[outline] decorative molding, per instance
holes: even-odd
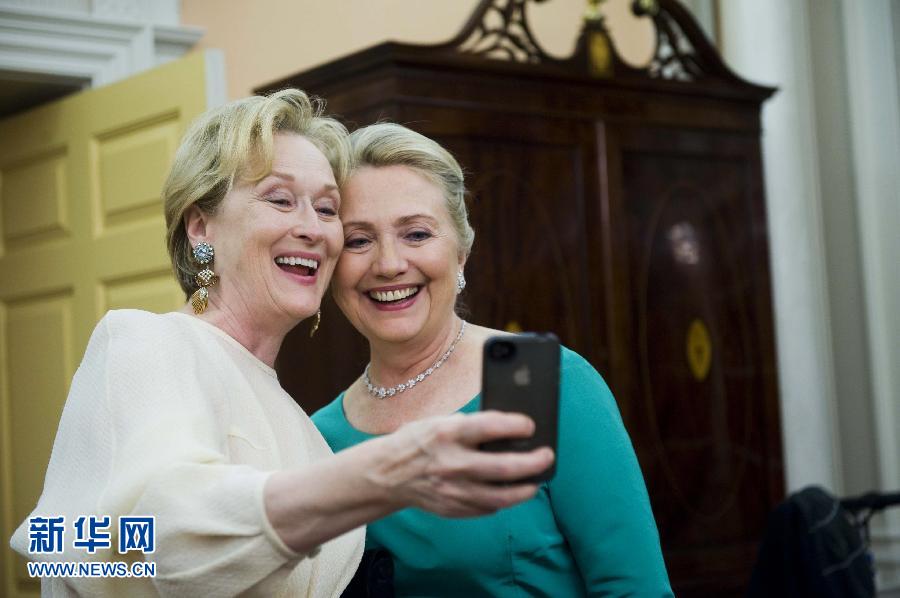
[[[730,69],[722,59],[719,52],[690,10],[676,0],[633,0],[632,12],[637,16],[649,17],[653,22],[657,41],[654,54],[647,68],[642,70],[651,77],[689,82],[708,78],[728,80],[748,84]]]
[[[648,74],[652,77],[658,77],[683,81],[691,81],[703,76],[703,70],[697,59],[697,53],[692,42],[684,32],[680,25],[664,12],[656,18],[656,32],[657,38],[656,51],[647,68]]]
[[[757,88],[761,99],[768,97],[773,90],[751,84],[734,74],[720,58],[717,51],[690,12],[676,0],[633,0],[632,9],[635,16],[652,19],[657,41],[655,52],[649,64],[642,68],[635,68],[624,62],[617,52],[599,7],[604,0],[590,0],[582,31],[573,54],[566,59],[557,59],[547,54],[533,35],[529,24],[527,11],[529,0],[482,0],[460,32],[448,42],[430,47],[433,51],[454,55],[470,56],[487,60],[502,60],[553,67],[557,69],[595,77],[633,79],[662,79],[684,83],[719,80],[735,86]],[[538,3],[546,0],[531,0]]]
[[[458,52],[496,59],[504,59],[516,62],[528,62],[537,63],[551,59],[542,49],[530,30],[526,13],[527,0],[502,0],[504,4],[498,5],[488,0],[480,5],[459,36],[451,43],[458,48]]]
[[[30,10],[52,11],[88,17],[162,25],[177,26],[180,21],[180,0],[0,0],[0,5]]]
[[[84,14],[71,10],[67,11],[41,8],[23,8],[21,3],[0,2],[0,70],[15,73],[27,73],[37,76],[74,78],[84,81],[87,86],[97,86],[113,82],[180,56],[193,47],[203,34],[203,30],[195,27],[186,27],[115,19],[94,13]]]
[[[155,54],[155,64],[161,64],[179,58],[188,52],[200,39],[204,33],[203,29],[195,27],[158,25],[154,25],[153,34]]]

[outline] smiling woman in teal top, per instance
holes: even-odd
[[[379,124],[359,130],[352,135],[354,171],[342,192],[341,218],[344,226],[344,249],[331,286],[337,303],[356,329],[369,340],[371,361],[362,376],[334,401],[312,417],[335,453],[430,416],[477,411],[480,406],[481,351],[486,338],[503,332],[465,323],[454,313],[456,297],[465,285],[463,269],[475,236],[467,221],[462,173],[454,158],[435,142],[399,125]],[[367,546],[387,548],[394,560],[396,593],[403,596],[672,596],[655,524],[640,468],[611,393],[595,369],[579,355],[563,347],[561,357],[559,440],[556,477],[540,486],[533,500],[471,520],[440,517],[417,509],[404,509],[371,524],[367,530]],[[441,464],[445,471],[464,465],[451,459]],[[464,505],[469,497],[464,492],[454,499]],[[390,492],[390,478],[381,481]]]

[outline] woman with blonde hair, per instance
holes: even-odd
[[[301,321],[315,316],[343,245],[340,184],[348,171],[347,135],[340,123],[322,116],[322,104],[294,89],[246,99],[207,112],[191,126],[178,150],[164,190],[168,248],[177,279],[189,300],[178,312],[155,314],[137,310],[110,311],[97,325],[74,380],[61,418],[40,501],[12,538],[12,547],[29,558],[52,562],[153,561],[156,577],[51,577],[43,579],[42,594],[56,596],[236,595],[335,596],[349,581],[363,553],[363,524],[409,506],[451,516],[482,515],[531,497],[537,488],[529,484],[497,485],[544,469],[553,458],[548,450],[524,455],[485,455],[474,448],[487,439],[530,435],[531,420],[497,413],[425,420],[335,456],[295,401],[280,386],[272,365],[285,335]],[[122,552],[116,521],[129,517],[153,518],[156,545]],[[35,551],[33,522],[62,518],[67,527],[59,552]],[[102,547],[88,551],[78,544],[86,523]]]
[[[475,414],[480,407],[481,357],[485,340],[503,332],[467,323],[456,314],[457,297],[465,287],[464,269],[475,235],[467,219],[463,173],[455,159],[437,143],[400,125],[384,123],[363,128],[351,134],[353,171],[343,190],[344,249],[331,286],[339,308],[370,344],[370,362],[360,377],[338,398],[312,417],[338,456],[414,423],[449,414]],[[531,500],[489,516],[460,522],[412,508],[399,511],[368,526],[367,544],[388,550],[393,556],[397,594],[407,596],[671,596],[655,523],[638,463],[609,388],[590,364],[572,350],[561,349],[559,437],[556,475]]]

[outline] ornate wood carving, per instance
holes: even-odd
[[[690,81],[700,76],[704,76],[702,66],[698,63],[694,47],[690,39],[685,34],[678,22],[667,13],[656,10],[644,13],[647,3],[635,2],[635,14],[649,14],[654,21],[656,34],[656,49],[647,69],[649,76],[684,81]]]
[[[528,24],[526,9],[527,0],[482,0],[467,23],[455,38],[443,46],[448,49],[452,48],[459,52],[494,59],[503,59],[519,62],[539,63],[553,60],[543,50],[533,35]],[[534,0],[541,3],[546,0]]]
[[[628,65],[617,52],[614,41],[610,36],[598,5],[605,0],[590,0],[592,6],[586,13],[583,29],[573,54],[565,59],[554,58],[545,52],[533,34],[528,19],[528,0],[482,0],[468,21],[454,38],[443,44],[420,47],[422,51],[467,55],[485,59],[548,65],[597,77],[655,78],[683,82],[690,82],[703,79],[718,79],[751,87],[757,87],[738,76],[727,67],[688,10],[676,0],[633,0],[632,11],[636,17],[652,19],[656,37],[654,54],[645,68],[636,68]],[[532,0],[539,4],[547,0]]]
[[[709,77],[725,79],[737,83],[746,83],[725,65],[718,53],[687,9],[676,0],[633,0],[632,11],[636,16],[649,18],[653,21],[656,34],[656,47],[654,55],[645,71],[648,76],[683,81],[692,81]]]

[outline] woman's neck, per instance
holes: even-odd
[[[370,341],[370,375],[379,386],[394,386],[415,377],[433,365],[450,347],[459,333],[462,320],[454,314],[439,329],[432,333],[419,334],[407,341],[401,342]]]
[[[196,316],[220,329],[233,338],[261,361],[270,367],[274,367],[274,363],[286,335],[294,327],[276,322],[277,318],[257,322],[242,314],[250,314],[252,310],[242,309],[238,305],[231,306],[229,302],[217,301],[211,296],[209,300],[209,304],[204,313]],[[194,316],[193,310],[189,303],[183,306],[180,311]]]

